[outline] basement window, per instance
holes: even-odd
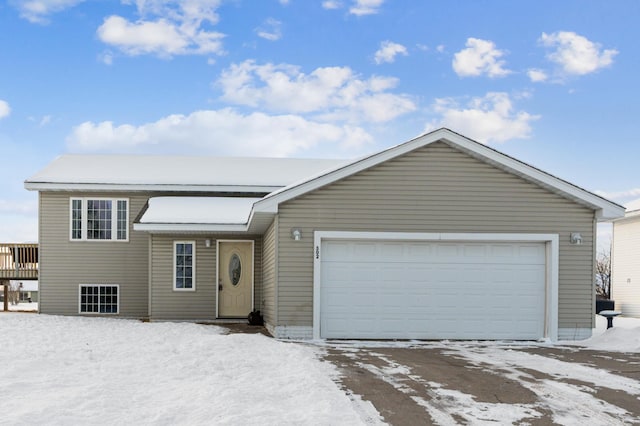
[[[119,285],[85,284],[81,284],[79,290],[79,312],[93,314],[119,314]]]

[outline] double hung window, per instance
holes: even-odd
[[[190,290],[195,290],[195,241],[174,241],[174,280],[173,289],[177,291]]]

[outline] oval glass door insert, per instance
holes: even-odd
[[[232,285],[237,286],[239,282],[241,277],[242,267],[240,257],[235,252],[231,257],[229,263],[229,277]]]

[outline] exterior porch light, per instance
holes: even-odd
[[[205,247],[210,248],[211,246],[211,241],[210,239],[206,239],[205,242]]]
[[[298,241],[300,241],[302,237],[302,233],[300,229],[298,228],[293,228],[291,231],[291,235],[293,240]]]
[[[576,245],[578,245],[582,244],[582,237],[581,233],[575,232],[570,234],[570,243]]]

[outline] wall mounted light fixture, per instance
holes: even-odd
[[[577,232],[574,232],[570,234],[570,243],[575,245],[579,245],[582,244],[582,238],[583,240],[581,233]]]
[[[205,242],[205,247],[210,248],[211,246],[211,241],[210,239],[206,239]]]
[[[298,228],[293,228],[291,231],[291,235],[293,240],[298,241],[300,241],[302,237],[302,233],[300,229]]]

